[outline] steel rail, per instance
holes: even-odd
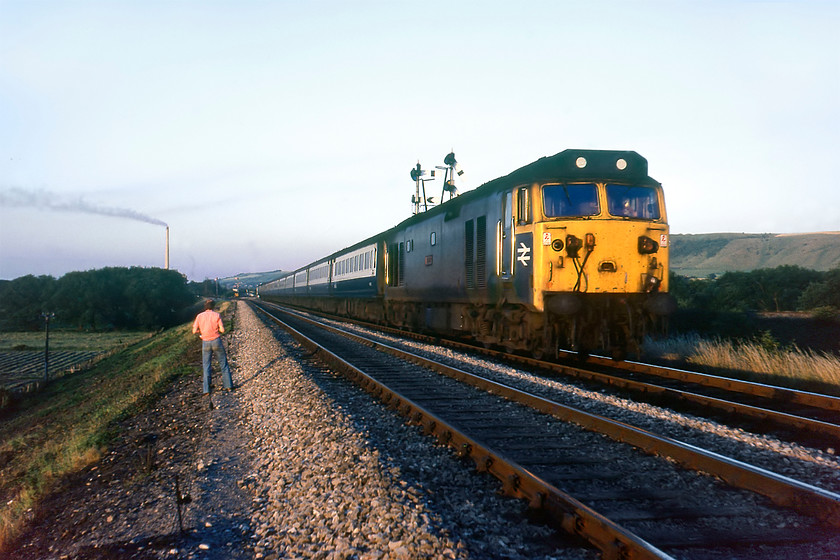
[[[618,376],[614,374],[594,371],[561,363],[549,362],[456,341],[364,322],[341,317],[329,316],[332,320],[349,321],[364,326],[422,341],[437,343],[443,342],[450,347],[480,353],[496,358],[537,368],[557,374],[588,380],[650,395],[664,395],[684,401],[760,420],[770,421],[780,426],[808,432],[820,436],[840,440],[840,425],[793,414],[668,387]],[[840,398],[821,394],[683,370],[628,361],[618,363],[611,359],[597,356],[588,356],[585,363],[608,368],[614,371],[640,373],[718,389],[790,403],[795,403],[826,411],[840,410]],[[302,309],[306,313],[324,314]],[[569,357],[574,354],[566,353]]]
[[[443,419],[396,392],[319,344],[263,308],[263,311],[322,362],[343,374],[408,419],[410,423],[420,426],[427,435],[434,435],[440,442],[453,448],[460,457],[472,459],[478,472],[487,472],[501,481],[506,494],[527,500],[531,507],[543,511],[560,527],[567,532],[584,538],[602,553],[605,560],[676,560],[627,529],[616,523],[522,467],[450,425]],[[312,322],[308,318],[297,317],[302,320]],[[334,328],[317,324],[329,330]],[[350,333],[339,331],[343,336]],[[371,347],[378,348],[378,342]]]
[[[827,411],[840,411],[840,397],[805,391],[772,385],[667,367],[630,361],[625,361],[618,369],[635,373],[640,373],[729,391],[781,401],[799,404]],[[589,356],[586,361],[592,364],[616,369],[616,362],[610,359],[598,356]]]
[[[385,352],[503,397],[526,405],[564,421],[572,422],[586,429],[607,435],[614,440],[630,444],[652,455],[668,457],[689,469],[706,472],[722,479],[732,486],[742,488],[765,496],[778,505],[792,509],[820,520],[831,526],[840,527],[840,495],[752,465],[617,421],[558,403],[428,359],[338,328],[295,315],[300,319],[380,351]]]
[[[690,391],[662,386],[657,384],[619,377],[608,373],[596,372],[580,368],[564,365],[553,364],[552,371],[563,374],[649,395],[665,396],[719,410],[728,413],[733,413],[754,419],[770,421],[780,426],[806,431],[812,434],[835,439],[840,441],[840,425],[770,409],[696,393]]]

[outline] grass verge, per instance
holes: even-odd
[[[19,533],[27,520],[36,514],[39,501],[53,491],[62,477],[98,460],[108,444],[116,434],[117,423],[137,412],[154,400],[178,376],[195,373],[195,363],[200,361],[200,348],[189,324],[165,331],[151,338],[137,343],[98,363],[89,370],[55,380],[42,391],[23,400],[0,421],[0,544],[0,551],[4,550]]]

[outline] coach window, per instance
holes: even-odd
[[[436,232],[431,232],[430,237],[430,244],[431,246],[435,246],[436,244]]]
[[[522,187],[518,189],[517,198],[517,225],[524,225],[531,222],[531,206],[529,192],[529,187]]]

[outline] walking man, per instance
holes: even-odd
[[[215,353],[220,365],[224,387],[229,391],[233,389],[231,373],[227,361],[224,347],[221,338],[221,333],[225,332],[223,322],[219,313],[213,310],[214,300],[207,299],[205,303],[205,311],[197,315],[193,325],[192,333],[199,333],[202,340],[203,386],[203,394],[209,394],[210,390],[212,355]]]

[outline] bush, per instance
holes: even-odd
[[[825,273],[825,277],[822,281],[812,283],[804,289],[798,302],[801,309],[815,309],[827,307],[835,308],[835,310],[840,309],[840,269],[835,269]]]

